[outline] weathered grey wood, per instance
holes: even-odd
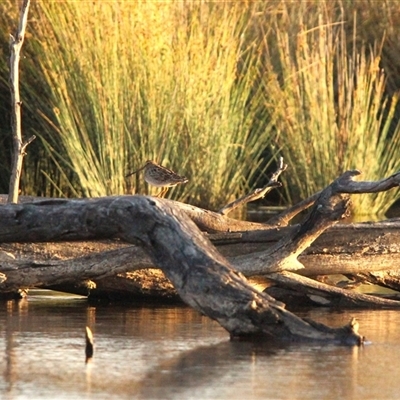
[[[105,243],[100,241],[92,242],[88,241],[71,245],[71,243],[1,244],[0,249],[17,255],[17,259],[10,257],[2,260],[2,270],[8,270],[8,279],[3,288],[9,290],[21,288],[21,282],[27,287],[42,286],[44,281],[49,285],[69,284],[80,279],[100,279],[106,269],[110,275],[118,272],[133,271],[142,268],[157,268],[147,255],[139,248],[114,241]],[[367,272],[384,271],[400,267],[400,222],[396,219],[388,222],[339,225],[330,228],[325,232],[307,249],[298,258],[306,267],[296,272],[302,275],[309,276],[337,274],[354,274],[363,271]],[[294,230],[290,227],[270,230],[210,235],[218,250],[230,260],[238,270],[248,277],[269,272],[267,264],[260,268],[251,261],[258,257],[257,251],[265,250],[287,235],[293,234]],[[241,265],[235,256],[247,254],[248,263]],[[379,283],[392,288],[400,288],[395,281],[390,286],[387,279]],[[106,253],[111,249],[124,248],[123,252]],[[83,251],[94,252],[87,257],[80,257]],[[53,259],[61,257],[67,260]],[[394,270],[388,276],[393,276]],[[61,269],[63,274],[57,273]]]
[[[314,240],[319,236],[329,227],[345,216],[348,210],[349,200],[348,196],[342,195],[335,195],[334,197],[328,187],[325,199],[320,195],[321,202],[313,210],[303,223],[294,229],[292,233],[288,235],[279,241],[269,249],[263,252],[259,252],[254,256],[238,256],[233,260],[233,264],[237,269],[240,264],[240,268],[246,271],[252,270],[252,274],[267,273],[288,270],[294,270],[303,269],[304,265],[298,260],[299,255],[307,248],[311,245]]]
[[[362,173],[358,170],[352,170],[350,171],[346,171],[342,176],[342,178],[346,177],[346,179],[342,179],[336,180],[335,183],[336,186],[334,190],[339,193],[357,194],[366,193],[375,193],[389,190],[393,188],[398,188],[400,185],[400,171],[394,174],[387,178],[382,179],[378,181],[354,181],[354,178]]]
[[[27,288],[76,283],[88,279],[101,279],[121,273],[144,268],[154,268],[154,264],[145,252],[140,247],[134,246],[130,246],[91,254],[86,256],[63,260],[56,260],[52,259],[44,260],[26,260],[4,259],[0,260],[0,269],[2,274],[6,275],[7,279],[0,283],[0,291],[11,291],[21,288]]]
[[[306,277],[302,277],[289,271],[285,271],[279,274],[273,273],[268,275],[268,278],[278,283],[280,287],[287,289],[291,289],[303,295],[316,305],[321,305],[327,307],[365,308],[367,307],[380,308],[400,308],[400,301],[392,300],[346,290],[319,282]],[[272,295],[277,293],[274,287],[266,289],[266,292]]]
[[[367,193],[374,193],[389,190],[400,186],[400,172],[396,173],[389,177],[378,181],[354,181],[354,178],[362,173],[356,169],[351,171],[346,171],[340,182],[336,182],[335,192],[340,193],[354,194]],[[318,192],[289,208],[278,215],[271,218],[268,222],[269,225],[274,226],[286,226],[298,213],[311,206],[318,198],[322,192]]]
[[[375,223],[357,223],[333,226],[319,236],[298,258],[305,268],[295,271],[302,275],[309,276],[337,274],[352,274],[363,271],[383,271],[400,269],[400,222],[397,218],[392,220]],[[268,269],[256,262],[252,263],[252,258],[256,259],[261,255],[274,243],[274,235],[277,239],[292,234],[293,226],[269,231],[257,231],[231,234],[241,237],[223,239],[220,234],[215,243],[220,252],[227,256],[236,267],[247,276],[251,276],[266,273]],[[239,259],[247,259],[246,263],[241,264]]]
[[[287,165],[283,163],[283,158],[281,157],[277,170],[271,177],[268,183],[262,188],[258,188],[250,193],[243,196],[230,203],[219,210],[219,214],[225,215],[237,208],[242,206],[250,202],[263,198],[274,188],[281,187],[282,185],[278,180],[279,176],[287,169]]]
[[[192,220],[202,231],[211,233],[224,232],[239,232],[257,230],[267,230],[275,227],[267,223],[260,223],[237,220],[215,212],[203,209],[184,203],[177,203],[170,200],[166,200],[177,207],[192,219]]]
[[[357,281],[375,284],[400,292],[400,270],[392,270],[388,271],[376,271],[372,272],[370,271],[362,272],[358,272],[353,274],[349,274],[349,277],[357,280]]]
[[[13,145],[11,173],[9,188],[9,193],[8,202],[12,203],[16,203],[18,199],[19,184],[21,171],[26,148],[35,138],[34,136],[24,142],[22,137],[21,126],[21,108],[22,102],[20,98],[19,85],[19,67],[20,53],[24,40],[25,32],[27,23],[30,0],[24,0],[22,5],[19,23],[15,36],[10,35],[10,74],[11,110],[11,122]]]
[[[2,270],[7,270],[8,279],[3,286],[3,291],[16,290],[22,287],[40,287],[52,285],[70,285],[76,283],[81,279],[93,279],[97,282],[104,276],[109,277],[118,272],[133,271],[143,268],[157,268],[144,251],[133,245],[129,247],[119,241],[97,242],[86,241],[72,244],[68,242],[56,243],[2,244],[0,249],[16,255],[17,259],[13,257],[5,258],[0,256]],[[400,224],[397,219],[388,222],[352,224],[331,227],[324,233],[307,249],[298,258],[306,267],[295,272],[305,276],[340,274],[370,273],[400,267]],[[211,239],[217,246],[218,250],[230,260],[241,273],[248,277],[268,273],[268,264],[261,269],[251,261],[258,256],[257,251],[267,249],[278,240],[294,232],[291,228],[277,229],[271,230],[211,235]],[[138,287],[129,282],[123,283],[122,279],[114,280],[106,279],[107,286],[104,290],[116,291],[118,287],[124,285],[126,294],[131,286],[134,296]],[[371,277],[371,282],[399,290],[399,285],[395,278],[396,271],[394,270],[382,275],[388,277],[378,282]],[[237,260],[235,255],[247,255],[249,261],[242,266]],[[82,252],[93,252],[87,257],[81,257]],[[165,289],[162,285],[160,296],[165,296]],[[117,250],[109,253],[109,249],[124,249],[121,253]],[[73,292],[86,293],[79,289]],[[156,295],[156,288],[151,293]]]
[[[163,200],[137,196],[121,196],[110,198],[33,203],[20,205],[2,205],[0,211],[0,242],[21,241],[39,241],[118,237],[130,243],[140,242],[151,257],[154,263],[162,269],[184,301],[201,312],[218,321],[233,337],[240,336],[266,335],[282,340],[320,340],[358,344],[362,341],[362,337],[354,330],[343,336],[341,331],[324,331],[313,326],[285,310],[283,304],[253,288],[240,273],[236,272],[204,236],[187,216]],[[313,228],[306,223],[296,234],[303,231],[305,235]],[[317,213],[313,216],[324,220],[330,216]],[[317,226],[324,226],[316,218]],[[326,204],[321,207],[325,210]]]
[[[284,227],[288,225],[293,218],[301,212],[307,209],[315,203],[321,193],[322,192],[318,192],[296,204],[288,208],[282,212],[277,215],[270,218],[268,222],[271,226],[275,226]]]
[[[173,207],[178,208],[187,214],[197,225],[201,230],[209,233],[222,232],[222,233],[229,232],[240,232],[256,230],[267,230],[274,227],[269,224],[244,221],[233,219],[215,212],[187,204],[174,201],[165,198],[164,201],[169,203]],[[21,204],[34,202],[53,201],[65,201],[65,199],[45,198],[30,196],[20,196],[19,201]],[[5,204],[7,200],[7,195],[0,194],[0,204]]]
[[[3,262],[1,271],[8,273],[8,278],[1,288],[6,291],[16,287],[29,287],[43,285],[58,285],[64,283],[70,283],[73,279],[78,280],[101,278],[107,270],[109,275],[139,268],[147,268],[152,266],[142,253],[139,259],[134,253],[130,255],[135,249],[121,251],[120,255],[108,253],[101,255],[93,255],[74,261],[46,261],[36,262],[31,265],[27,262],[13,261]],[[341,217],[343,210],[339,205],[337,210],[329,210],[328,217],[316,220],[312,214],[306,223],[309,229],[306,236],[298,233],[301,228],[305,233],[306,228],[298,226],[271,248],[253,257],[248,255],[231,259],[238,270],[245,270],[249,276],[263,273],[289,269],[304,268],[297,261],[298,255],[327,227],[332,223],[331,219],[336,220]],[[75,221],[77,217],[73,207],[69,207],[68,217],[66,221],[58,220],[57,216],[58,225],[54,226],[53,219],[47,215],[48,227],[54,227],[45,233],[41,233],[36,229],[30,234],[35,236],[33,240],[47,240],[52,239],[51,235],[58,239],[78,239],[77,232],[67,228],[62,224],[71,222],[78,230],[84,229],[83,233],[79,233],[86,238],[90,238],[89,232]],[[21,206],[17,206],[17,215],[21,216],[25,213],[28,221],[33,212],[36,218],[45,218],[40,216],[40,211],[51,206],[64,208],[68,202],[64,200],[55,200],[26,204],[21,212]],[[0,241],[6,241],[4,230],[10,230],[14,234],[15,228],[8,220],[2,224],[0,218]],[[12,240],[22,241],[21,232],[25,235],[26,230],[20,230],[17,224],[19,233]],[[133,256],[136,261],[130,265],[127,260]],[[61,276],[56,271],[62,267],[63,272]],[[320,208],[319,213],[327,212]],[[247,271],[248,267],[252,268],[252,272]],[[70,204],[78,204],[75,200]],[[1,218],[5,218],[3,211]]]
[[[216,306],[216,299],[204,298],[203,283],[212,288],[226,289],[213,274],[217,274],[224,282],[238,283],[237,279],[249,289],[250,287],[240,274],[229,268],[224,258],[212,247],[207,247],[205,253],[201,247],[200,258],[194,261],[190,256],[197,255],[198,246],[194,249],[186,243],[195,243],[205,245],[206,241],[203,235],[196,231],[195,238],[189,240],[191,228],[183,229],[185,236],[178,235],[172,244],[167,240],[163,241],[165,235],[161,235],[156,238],[148,233],[156,231],[171,233],[171,226],[151,213],[145,218],[140,214],[143,210],[137,210],[138,206],[131,196],[102,199],[65,201],[61,200],[35,203],[18,206],[9,214],[7,209],[3,208],[4,213],[0,213],[0,240],[23,240],[28,231],[29,240],[69,240],[97,238],[119,237],[131,243],[138,239],[151,253],[153,264],[160,266],[173,283],[181,297],[189,304],[200,310],[207,310],[218,315],[221,311]],[[326,229],[347,213],[349,199],[339,193],[355,191],[351,181],[356,172],[348,171],[320,194],[309,216],[301,225],[285,228],[287,235],[283,235],[283,230],[274,230],[281,238],[261,255],[256,253],[259,263],[256,268],[266,264],[264,271],[281,271],[299,267],[299,255]],[[224,318],[214,317],[234,335],[266,333],[271,334],[269,330],[260,329],[248,315],[240,320],[246,326],[251,326],[250,331],[230,316],[226,318],[227,310],[223,310]],[[174,204],[165,200],[153,200],[149,197],[149,204],[158,207],[164,217],[177,217],[182,222],[186,218]],[[220,224],[225,222],[213,213],[208,213],[184,206],[181,208],[195,220],[200,214],[199,222],[209,225],[203,214],[211,215],[216,229],[212,227],[209,231],[222,231]],[[194,271],[182,270],[182,263],[190,265],[213,265],[209,274],[208,266],[206,278],[202,277],[203,270],[196,281],[192,276]],[[370,190],[384,190],[397,182],[397,175],[390,179],[372,183],[360,183]],[[362,249],[361,255],[374,254],[381,243],[381,236],[373,247],[357,239],[354,244]],[[247,231],[256,227],[263,230],[266,236],[271,234],[266,225],[239,223],[235,228],[241,225]],[[228,299],[241,298],[230,284],[227,291],[223,290]],[[134,208],[142,217],[138,227],[135,220],[126,215]],[[177,255],[184,249],[192,249],[181,260]],[[164,250],[163,254],[155,252],[157,242]],[[230,307],[237,304],[224,298],[223,303]],[[310,253],[310,256],[315,257],[326,252],[324,247],[321,253]],[[151,238],[149,242],[143,241],[142,235]],[[179,262],[179,268],[171,267],[174,263]],[[237,265],[245,265],[243,257]],[[178,231],[182,233],[182,225],[178,224]],[[239,315],[246,314],[241,307]],[[278,305],[274,299],[266,299]],[[235,232],[236,238],[243,233]],[[123,224],[130,221],[129,228]],[[195,284],[200,279],[201,287]],[[177,250],[176,243],[182,243]],[[249,236],[254,232],[244,232]],[[188,219],[187,224],[194,226]],[[262,313],[266,312],[264,304]],[[45,211],[49,206],[53,209]],[[221,269],[221,265],[229,270]],[[193,279],[186,280],[189,275]],[[299,334],[303,338],[308,335]],[[81,275],[83,279],[88,275]],[[265,318],[272,318],[270,314]]]

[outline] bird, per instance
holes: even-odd
[[[161,192],[154,197],[161,197],[166,194],[169,188],[181,184],[188,182],[188,179],[185,177],[177,174],[171,170],[164,167],[151,160],[147,160],[145,164],[140,168],[126,175],[128,177],[137,173],[144,169],[144,178],[146,182],[153,186],[162,187]]]

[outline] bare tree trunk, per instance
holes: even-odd
[[[27,141],[23,143],[21,128],[21,107],[22,103],[20,98],[19,87],[19,68],[20,52],[23,44],[28,15],[30,0],[24,0],[23,4],[18,28],[15,37],[10,34],[10,82],[12,117],[12,127],[13,147],[11,173],[9,188],[8,203],[17,203],[18,199],[20,178],[22,167],[23,159],[27,145],[35,139],[34,135]]]

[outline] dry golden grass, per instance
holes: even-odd
[[[397,76],[400,48],[397,26],[400,22],[400,11],[394,2],[384,1],[376,8],[371,1],[329,1],[293,2],[289,0],[257,2],[135,2],[120,0],[105,2],[37,2],[32,5],[25,48],[27,56],[22,63],[26,114],[47,151],[47,158],[39,149],[26,159],[26,187],[33,190],[43,176],[62,194],[96,196],[133,192],[149,193],[142,179],[126,180],[124,176],[131,169],[142,165],[146,159],[152,159],[190,178],[190,182],[169,192],[172,197],[211,208],[218,208],[259,181],[267,165],[263,155],[283,155],[290,168],[285,176],[286,200],[296,201],[322,188],[344,170],[357,167],[363,171],[362,179],[375,180],[397,171],[400,151],[396,87],[400,87]],[[395,190],[381,194],[354,197],[357,213],[384,213],[399,197]],[[0,3],[0,22],[9,27],[15,16],[15,3],[11,0]],[[8,80],[4,58],[0,63],[2,82]],[[8,40],[4,31],[3,42]]]
[[[277,134],[276,145],[292,169],[285,176],[287,193],[292,202],[305,198],[326,186],[345,170],[360,169],[363,173],[361,180],[377,180],[397,172],[400,168],[400,126],[395,117],[395,111],[398,106],[398,97],[386,95],[387,76],[380,66],[381,59],[380,42],[376,41],[373,47],[356,46],[357,25],[353,29],[353,38],[346,35],[346,23],[343,15],[334,16],[322,2],[314,12],[318,11],[318,20],[309,25],[309,14],[298,14],[296,23],[291,16],[292,10],[286,10],[287,14],[275,21],[271,34],[277,40],[273,42],[266,37],[265,44],[267,53],[265,78],[266,106],[274,120]],[[357,195],[353,198],[355,214],[371,213],[384,214],[400,193],[396,189],[385,193]],[[289,19],[291,30],[283,29]]]
[[[197,204],[217,208],[249,186],[249,180],[260,174],[261,154],[268,144],[270,136],[266,119],[258,123],[253,123],[264,113],[261,95],[255,84],[259,54],[255,45],[244,40],[252,10],[241,5],[223,4],[201,4],[197,2],[150,2],[146,3],[121,1],[90,3],[68,2],[41,2],[36,10],[39,20],[35,27],[36,34],[40,39],[40,63],[31,67],[41,72],[51,89],[50,98],[36,100],[35,105],[44,101],[51,104],[51,113],[44,111],[44,107],[37,107],[43,118],[43,138],[54,160],[70,167],[76,174],[81,192],[88,197],[131,192],[148,193],[142,180],[125,180],[125,173],[141,165],[148,159],[152,159],[190,178],[189,183],[174,190],[175,197]]]

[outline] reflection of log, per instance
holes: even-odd
[[[357,325],[353,322],[345,328],[333,329],[308,323],[285,310],[283,304],[252,287],[243,276],[232,268],[224,257],[220,255],[189,218],[163,200],[137,196],[121,196],[121,197],[84,200],[62,200],[16,205],[3,205],[0,214],[0,238],[1,242],[68,240],[117,237],[129,243],[141,243],[153,261],[171,281],[182,299],[194,308],[216,320],[234,337],[264,335],[283,340],[324,340],[352,344],[361,343],[362,337],[357,334]],[[271,249],[271,263],[278,271],[286,265],[297,265],[296,256],[322,232],[346,212],[347,199],[337,195],[329,188],[307,220],[293,231],[289,241],[286,236]]]
[[[86,362],[87,362],[93,357],[94,349],[94,345],[93,334],[91,330],[88,326],[86,326],[85,335],[85,343],[86,341],[85,350]]]

